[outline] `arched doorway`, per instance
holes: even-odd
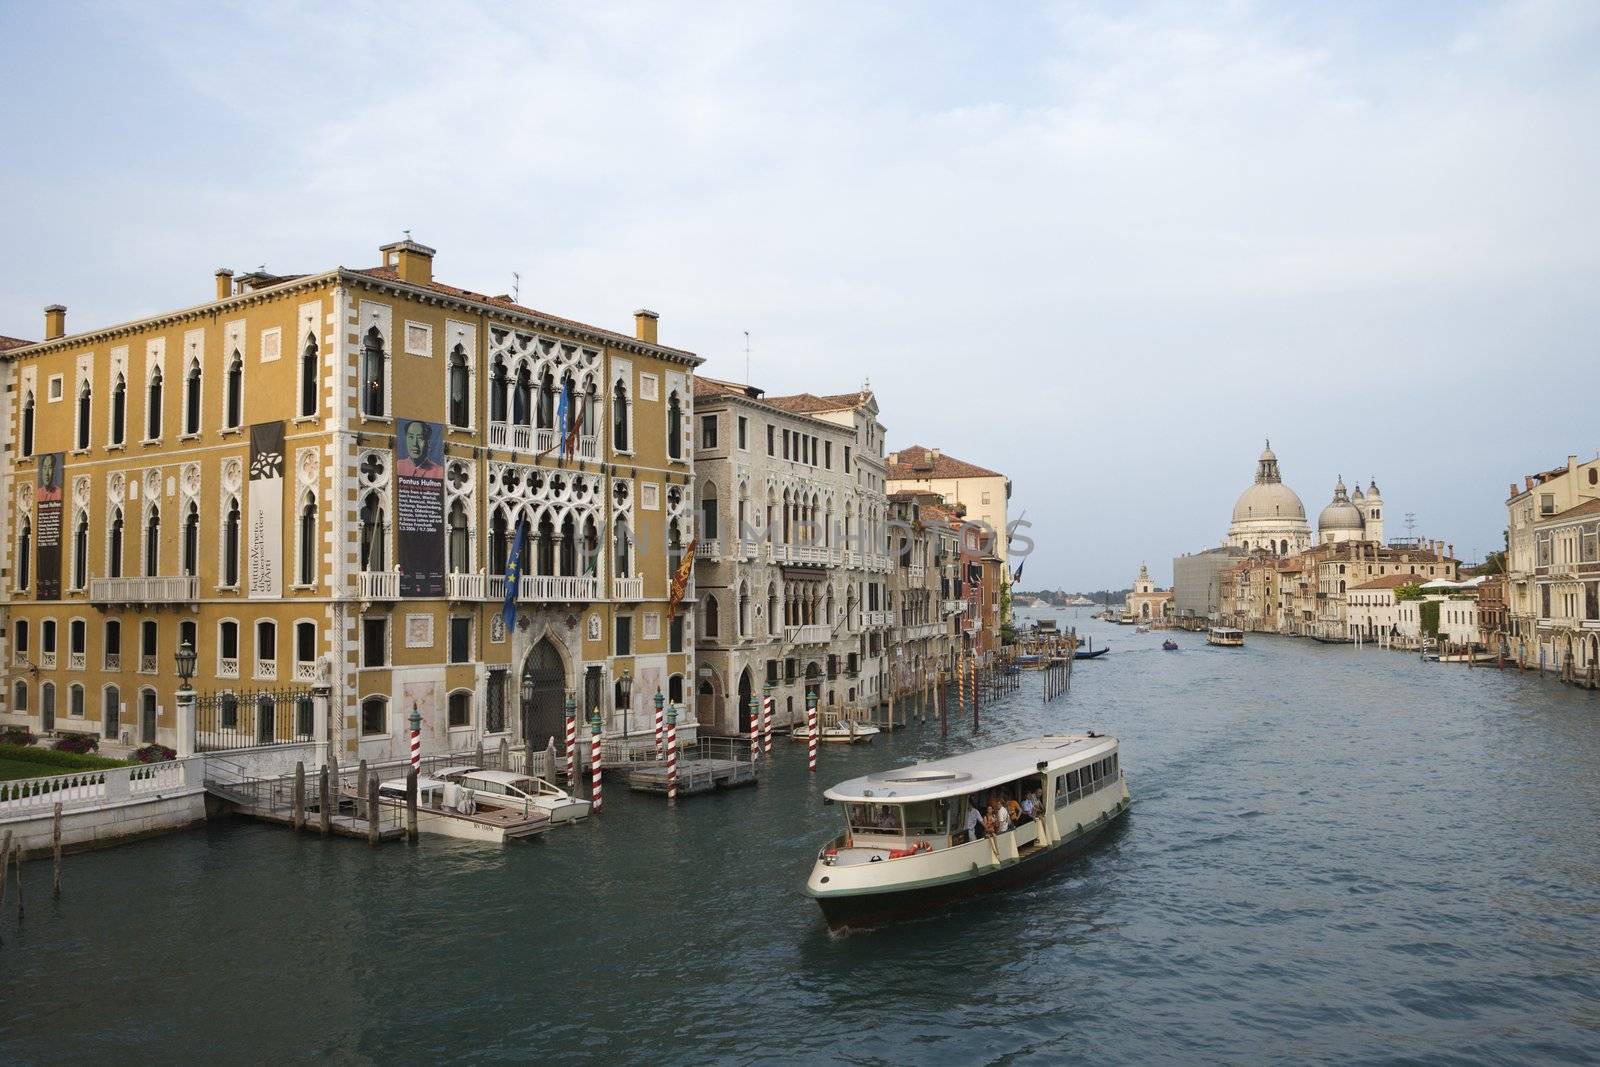
[[[543,638],[530,652],[524,662],[519,691],[521,702],[521,739],[541,748],[553,737],[564,745],[566,676],[562,658],[550,638]]]
[[[823,677],[822,667],[818,661],[813,660],[807,664],[805,672],[804,689],[802,700],[804,699],[804,693],[816,693],[819,704],[822,699],[820,690]]]
[[[738,685],[738,691],[739,697],[738,708],[739,733],[749,733],[752,729],[750,706],[753,693],[753,684],[750,671],[747,666],[741,673]]]
[[[146,688],[141,695],[141,742],[145,744],[155,743],[156,739],[158,710],[156,692],[152,689]]]

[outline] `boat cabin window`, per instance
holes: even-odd
[[[1113,753],[1095,762],[1056,776],[1055,787],[1055,804],[1058,808],[1087,796],[1120,780],[1120,773],[1117,753]]]
[[[902,811],[901,806],[892,804],[853,803],[848,805],[848,817],[850,830],[854,833],[873,833],[903,836]]]
[[[949,833],[949,822],[950,800],[940,799],[907,804],[903,806],[903,815],[907,836],[942,835]]]

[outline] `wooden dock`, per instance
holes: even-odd
[[[693,744],[681,748],[677,766],[677,792],[679,796],[692,795],[756,784],[761,767],[748,756],[748,742],[733,738],[703,738]],[[653,760],[632,763],[625,768],[629,790],[665,796],[669,790],[666,762]]]

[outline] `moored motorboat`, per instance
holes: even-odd
[[[831,929],[868,926],[949,903],[966,895],[1004,888],[1038,875],[1082,850],[1129,808],[1131,801],[1120,766],[1117,739],[1093,733],[1035,737],[957,756],[845,781],[826,791],[827,800],[844,806],[845,832],[821,848],[805,889],[818,903]],[[974,804],[989,807],[992,799],[1022,812],[1014,826],[998,819],[988,828],[970,810]]]
[[[474,792],[451,782],[429,777],[419,777],[417,781],[417,832],[494,844],[530,837],[548,829],[552,820],[542,811],[529,812],[488,802],[480,803]],[[385,806],[404,809],[406,805],[406,783],[404,779],[393,779],[379,785],[379,802]]]
[[[528,812],[543,812],[552,824],[586,818],[590,812],[590,801],[572,797],[565,791],[540,777],[468,766],[452,768],[439,772],[440,778],[472,790],[480,801]]]
[[[819,742],[848,744],[869,743],[875,739],[881,731],[879,727],[870,724],[853,720],[843,720],[836,723],[819,725]],[[809,742],[812,733],[805,723],[797,723],[791,730],[791,739],[798,741]]]

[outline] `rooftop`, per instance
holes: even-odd
[[[888,481],[992,477],[1001,478],[1006,477],[999,473],[944,454],[940,450],[929,449],[919,445],[912,445],[890,454],[885,475]]]
[[[34,344],[35,342],[19,338],[0,335],[0,351],[24,347]]]
[[[1423,577],[1414,573],[1384,575],[1370,581],[1350,587],[1350,591],[1359,591],[1393,589],[1406,585],[1417,584]]]
[[[856,392],[823,396],[807,393],[765,398],[766,402],[785,411],[801,414],[812,414],[853,409],[866,402],[870,394],[865,389]]]

